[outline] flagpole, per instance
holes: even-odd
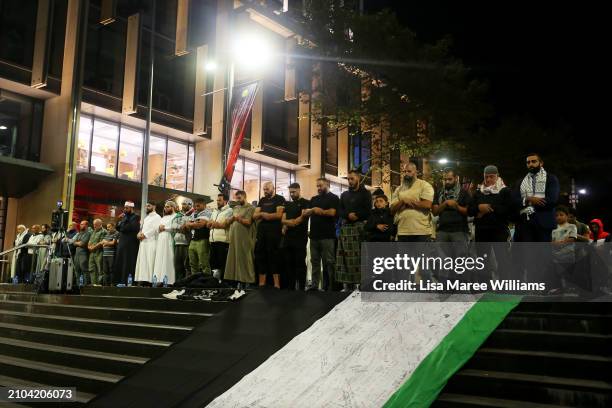
[[[141,218],[141,226],[144,222],[144,219],[146,215],[146,206],[148,199],[148,174],[149,152],[150,137],[152,113],[153,88],[154,84],[154,57],[155,35],[155,26],[156,0],[152,0],[152,7],[151,16],[152,20],[151,27],[150,52],[149,84],[146,121],[143,148],[142,172],[141,195],[141,206],[140,210]]]

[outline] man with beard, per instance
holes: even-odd
[[[247,202],[246,192],[240,190],[235,193],[235,200],[238,204],[233,207],[233,215],[228,221],[230,222],[229,237],[229,248],[227,258],[225,273],[225,279],[238,282],[240,286],[244,288],[253,283],[255,279],[255,271],[253,257],[253,251],[255,243],[255,236],[256,230],[253,218],[255,207]]]
[[[76,248],[74,258],[74,267],[75,277],[77,284],[80,284],[81,276],[83,277],[83,284],[89,284],[89,258],[88,244],[92,233],[92,231],[87,220],[81,221],[79,231],[73,239],[73,243]]]
[[[189,247],[190,275],[201,273],[211,275],[210,260],[210,247],[209,240],[210,232],[207,226],[210,219],[211,211],[206,206],[206,201],[202,198],[195,199],[195,210],[192,215],[190,221],[185,224],[185,227],[190,230],[191,236]]]
[[[527,154],[526,162],[528,173],[513,191],[513,198],[520,211],[520,217],[516,225],[514,240],[518,242],[551,242],[552,230],[556,227],[556,218],[555,207],[558,201],[560,189],[559,181],[556,176],[546,172],[543,166],[544,162],[538,153]]]
[[[210,265],[213,272],[213,276],[217,279],[222,280],[224,275],[229,247],[229,231],[230,221],[233,215],[233,211],[228,204],[228,196],[220,192],[217,196],[217,208],[213,210],[208,226],[210,230],[210,244],[211,248],[210,259]]]
[[[139,282],[152,282],[155,259],[155,255],[157,240],[161,218],[155,210],[155,204],[149,201],[146,206],[146,210],[147,214],[143,221],[142,229],[137,235],[138,240],[140,240],[136,264],[135,276],[134,281]]]
[[[290,196],[292,201],[286,203],[285,210],[281,221],[283,225],[283,238],[282,251],[284,255],[286,275],[286,285],[289,290],[295,290],[297,284],[299,290],[305,290],[306,272],[306,248],[308,237],[308,219],[304,212],[310,207],[309,201],[301,197],[300,185],[297,183],[292,183],[289,187]]]
[[[171,228],[170,232],[173,234],[174,242],[174,263],[175,277],[177,281],[185,278],[189,260],[188,254],[190,233],[188,229],[186,229],[185,225],[189,220],[191,215],[192,203],[191,199],[186,198],[181,204],[181,211],[176,212],[171,224]]]
[[[432,185],[425,181],[417,178],[417,166],[413,163],[408,163],[404,168],[404,176],[402,184],[395,191],[392,196],[391,205],[391,213],[395,216],[395,220],[398,226],[397,239],[400,242],[428,242],[433,232],[431,220],[431,209],[434,196],[434,191]]]
[[[306,291],[317,290],[321,279],[321,264],[323,264],[322,291],[333,290],[333,283],[335,268],[335,245],[336,233],[335,228],[337,213],[340,205],[339,198],[334,194],[329,191],[330,185],[329,180],[320,177],[317,181],[317,188],[318,194],[311,199],[311,208],[305,211],[304,214],[311,217],[310,222],[310,253],[312,276],[312,280],[310,285]]]
[[[469,238],[467,216],[470,199],[469,193],[460,186],[455,170],[449,169],[444,172],[443,180],[445,184],[433,202],[433,214],[439,217],[436,238],[436,242],[467,242]]]
[[[100,284],[103,277],[102,261],[103,251],[103,241],[106,231],[103,227],[102,220],[100,219],[95,219],[93,223],[94,229],[88,242],[89,258],[88,268],[90,275],[90,279],[92,284],[96,285]]]
[[[126,201],[124,205],[124,209],[122,213],[118,218],[119,220],[115,228],[119,232],[114,269],[116,275],[115,280],[120,283],[127,284],[128,276],[134,277],[138,251],[139,249],[139,239],[136,237],[140,229],[140,217],[133,212],[135,204],[131,201]]]
[[[259,286],[262,287],[266,285],[266,279],[268,272],[272,275],[275,288],[280,289],[280,275],[278,271],[279,251],[282,225],[281,220],[284,209],[285,200],[282,196],[275,194],[275,188],[273,182],[267,182],[263,184],[264,196],[260,200],[254,214],[253,219],[259,221],[257,227],[257,237],[255,249],[255,258],[257,269],[259,276]]]
[[[361,174],[355,170],[350,170],[348,176],[349,189],[341,194],[339,214],[341,221],[341,227],[336,256],[336,280],[343,283],[343,291],[348,291],[352,289],[350,285],[355,285],[356,290],[361,279],[361,242],[365,240],[364,224],[367,220],[370,214],[372,203],[372,198],[370,193],[361,183]]]
[[[159,232],[156,244],[154,268],[154,276],[153,280],[158,283],[162,283],[166,277],[167,284],[173,284],[175,281],[174,258],[172,223],[175,218],[175,212],[177,205],[174,201],[168,200],[164,206],[164,216],[160,219]]]
[[[14,270],[14,274],[17,278],[18,282],[24,282],[29,274],[29,267],[31,263],[27,248],[23,248],[16,251],[14,256],[15,262]],[[19,225],[17,228],[17,235],[14,242],[15,247],[27,243],[31,236],[30,232],[25,225]]]

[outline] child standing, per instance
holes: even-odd
[[[568,277],[569,278],[575,262],[574,243],[577,239],[577,228],[575,224],[570,224],[568,220],[569,208],[561,206],[556,209],[556,214],[557,228],[553,230],[552,235],[554,276],[553,287],[550,293],[558,293],[566,289]]]
[[[365,229],[368,235],[368,242],[389,242],[395,239],[396,231],[396,226],[393,217],[390,212],[387,195],[383,195],[377,196],[374,202],[374,208],[370,216],[367,221]]]

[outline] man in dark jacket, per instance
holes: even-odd
[[[484,170],[484,182],[475,192],[468,209],[468,214],[474,217],[476,245],[479,255],[490,254],[494,250],[498,268],[498,277],[507,278],[505,266],[509,266],[509,231],[508,226],[512,205],[512,198],[510,189],[506,187],[499,174],[497,167],[493,165],[487,165]],[[486,268],[477,275],[471,278],[480,282],[488,282],[492,277],[492,268]]]
[[[551,242],[552,229],[556,228],[555,209],[559,197],[560,187],[557,177],[552,174],[546,172],[543,166],[544,162],[539,154],[532,153],[528,155],[526,161],[528,172],[524,179],[517,183],[513,191],[513,200],[519,211],[519,219],[516,225],[514,240],[518,242]]]
[[[126,284],[130,274],[134,280],[136,263],[139,246],[139,242],[137,235],[140,229],[140,217],[133,212],[134,207],[134,203],[130,201],[125,201],[124,210],[120,216],[116,228],[119,233],[119,237],[116,254],[114,272],[118,277],[118,282]]]
[[[387,195],[382,195],[378,195],[374,201],[374,207],[367,221],[365,228],[368,235],[368,242],[389,242],[395,239],[396,227],[394,223],[393,217],[390,212]]]

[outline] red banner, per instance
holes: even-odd
[[[232,98],[231,133],[231,137],[228,149],[226,166],[218,189],[223,192],[229,192],[234,170],[235,164],[237,160],[244,137],[246,127],[246,123],[253,106],[256,94],[260,85],[256,82],[237,89]]]

